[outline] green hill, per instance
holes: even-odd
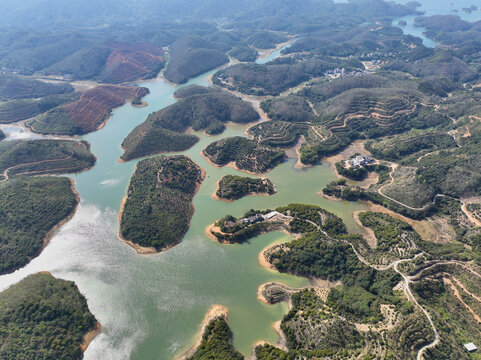
[[[210,359],[225,360],[242,360],[245,358],[236,350],[232,344],[232,335],[227,323],[225,317],[221,316],[209,322],[203,334],[201,343],[192,357],[187,360],[206,360]]]
[[[196,136],[182,133],[190,127],[195,131],[203,130],[208,134],[217,134],[224,131],[226,122],[246,123],[255,121],[260,117],[250,104],[224,91],[212,90],[208,88],[194,87],[189,87],[184,90],[179,90],[176,94],[181,100],[170,106],[148,116],[147,120],[132,131],[122,143],[125,152],[122,156],[122,160],[127,160],[166,151],[179,151],[188,149],[199,140]]]
[[[49,83],[42,81],[21,77],[20,76],[4,75],[0,74],[0,101],[44,97],[48,95],[54,95],[72,93],[74,90],[70,84],[64,83]]]
[[[83,357],[81,346],[84,336],[96,327],[95,317],[89,311],[86,300],[73,282],[57,279],[47,273],[38,273],[27,277],[0,294],[0,344],[0,357],[4,359],[19,360],[23,359],[38,360],[42,359],[49,360],[63,359],[78,360]]]
[[[164,73],[165,77],[169,80],[175,83],[185,83],[188,79],[204,73],[229,62],[228,58],[224,52],[230,49],[224,45],[206,40],[196,36],[189,36],[178,40],[171,45],[170,50],[170,60]]]
[[[93,166],[96,160],[94,155],[90,151],[90,145],[84,141],[80,142],[65,140],[16,140],[0,143],[0,174],[5,175],[4,172],[8,169],[7,175],[10,177],[17,175],[34,175],[55,174],[72,173],[82,171],[88,169]]]
[[[259,145],[255,141],[240,137],[230,137],[212,143],[203,150],[203,154],[216,165],[223,166],[235,161],[235,165],[240,169],[256,173],[262,173],[272,169],[284,160],[285,156],[285,152]]]
[[[0,274],[8,273],[24,266],[41,252],[45,241],[54,227],[74,213],[78,200],[72,189],[69,179],[61,177],[36,177],[34,178],[18,178],[0,182],[0,216],[2,220],[0,224],[0,239],[2,239],[0,249]]]
[[[127,197],[121,215],[120,231],[123,238],[144,247],[154,247],[157,251],[161,251],[180,242],[189,228],[189,224],[194,212],[192,200],[203,180],[202,169],[185,156],[175,156],[167,157],[159,156],[140,161],[131,179],[127,192]]]

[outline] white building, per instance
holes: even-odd
[[[270,219],[272,218],[278,214],[280,213],[276,211],[273,211],[271,212],[266,215],[266,219]]]
[[[477,351],[478,348],[476,347],[474,343],[471,342],[471,343],[464,344],[464,346],[468,352],[473,352]]]

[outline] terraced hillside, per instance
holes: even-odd
[[[101,82],[117,84],[155,77],[164,65],[165,63],[164,55],[162,50],[150,44],[142,42],[130,43],[109,41],[103,43],[81,49],[66,57],[45,69],[44,72],[58,74],[70,74],[73,79],[94,79]]]
[[[133,81],[139,79],[146,79],[155,77],[165,64],[164,55],[162,50],[149,44],[143,43],[128,44],[124,43],[107,43],[105,46],[113,49],[106,61],[105,67],[99,77],[100,80],[107,83],[123,83]]]
[[[173,156],[169,157],[157,156],[139,162],[129,184],[126,198],[121,213],[120,234],[126,241],[140,252],[145,252],[146,247],[158,252],[165,250],[179,243],[189,228],[189,224],[194,212],[192,200],[204,178],[203,170],[188,158],[184,156]]]
[[[285,153],[275,149],[260,145],[256,142],[242,137],[230,137],[214,142],[207,146],[203,151],[203,155],[216,165],[220,166],[224,166],[234,161],[236,167],[242,170],[254,173],[263,173],[275,167],[285,159]]]
[[[11,272],[25,265],[39,254],[52,236],[55,228],[62,222],[72,216],[79,200],[74,192],[69,179],[61,177],[40,177],[26,178],[22,177],[0,182],[0,213],[2,220],[0,224],[0,238],[2,239],[0,255],[0,273],[3,274]]]
[[[145,122],[135,128],[122,143],[125,152],[122,156],[122,160],[130,160],[138,157],[166,151],[175,151],[186,150],[199,140],[196,136],[183,133],[190,127],[197,131],[202,130],[211,135],[222,133],[227,122],[244,123],[257,121],[259,116],[250,104],[224,91],[212,90],[208,88],[196,87],[189,87],[177,92],[176,96],[182,98],[177,103],[149,115]]]
[[[255,138],[256,141],[263,145],[282,148],[290,147],[296,144],[302,135],[309,143],[315,143],[327,138],[329,135],[327,128],[308,123],[293,123],[278,121],[270,121],[268,122],[264,122],[249,128],[247,133]]]
[[[35,359],[41,356],[45,359],[68,359],[77,360],[83,358],[84,339],[89,332],[95,332],[99,326],[89,309],[85,298],[73,282],[54,278],[50,273],[38,273],[27,277],[0,294],[0,325],[4,330],[0,335],[0,357],[4,359],[17,359],[26,358]]]
[[[147,88],[131,87],[112,85],[101,85],[84,92],[77,101],[52,110],[28,122],[27,125],[33,132],[52,134],[67,135],[84,134],[96,130],[108,117],[112,109],[121,106],[127,101],[136,97],[140,98],[148,94],[149,90]]]
[[[90,145],[84,141],[80,142],[64,140],[32,140],[28,141],[17,140],[0,143],[0,174],[3,179],[19,175],[26,175],[31,176],[35,175],[56,174],[71,173],[86,170],[92,167],[96,161],[95,157],[90,151]]]
[[[323,126],[329,130],[330,136],[319,143],[308,143],[301,150],[303,163],[311,163],[316,161],[321,157],[341,151],[354,140],[360,138],[373,138],[400,133],[414,128],[421,129],[448,124],[450,120],[447,116],[436,114],[432,108],[423,102],[423,96],[415,92],[403,92],[396,89],[362,89],[349,90],[339,95],[315,105],[318,113],[322,115],[321,121]]]

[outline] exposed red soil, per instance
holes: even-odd
[[[116,43],[107,43],[106,46],[114,49],[108,58],[106,64],[106,69],[110,74],[109,78],[105,81],[113,83],[120,83],[132,81],[143,78],[164,63],[163,51],[160,49],[149,44],[141,43],[132,44]]]
[[[87,132],[95,130],[108,116],[113,108],[123,105],[127,100],[132,99],[137,96],[140,98],[148,94],[149,90],[145,88],[120,86],[116,85],[102,85],[86,91],[81,95],[80,99],[72,103],[65,105],[64,108],[67,112],[75,124],[81,128],[83,132]]]

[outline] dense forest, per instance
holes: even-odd
[[[73,282],[57,279],[47,273],[38,273],[27,277],[4,291],[0,293],[0,345],[0,357],[4,359],[19,360],[23,359],[38,360],[79,360],[83,358],[81,347],[85,335],[96,328],[96,319],[89,311],[86,300]]]
[[[247,177],[236,176],[230,175],[226,175],[219,180],[216,196],[221,199],[231,200],[235,200],[245,196],[253,194],[253,195],[260,194],[271,195],[276,192],[274,185],[269,179],[265,178],[259,179],[255,179]]]
[[[7,273],[26,265],[29,261],[40,253],[52,229],[71,215],[76,207],[78,200],[72,189],[70,179],[61,177],[37,177],[33,178],[18,178],[0,182],[0,216],[2,220],[0,227],[1,250],[0,255],[0,273]]]
[[[141,156],[150,155],[162,152],[186,150],[199,140],[195,135],[183,133],[190,127],[196,131],[202,130],[211,135],[222,133],[227,122],[243,123],[254,122],[260,117],[250,104],[226,92],[198,86],[184,88],[176,92],[175,96],[181,99],[175,104],[149,115],[145,122],[136,127],[126,138],[122,144],[125,152],[122,156],[122,160],[130,160]]]
[[[192,200],[203,180],[202,170],[186,156],[175,156],[169,157],[157,156],[139,162],[130,181],[124,206],[121,215],[120,231],[123,238],[144,247],[153,247],[158,251],[177,244],[182,240],[189,227],[190,220],[194,212]]]
[[[207,360],[211,359],[226,360],[243,360],[244,356],[233,347],[231,339],[232,336],[225,317],[222,316],[210,321],[205,330],[202,336],[202,340],[194,355],[187,360]]]

